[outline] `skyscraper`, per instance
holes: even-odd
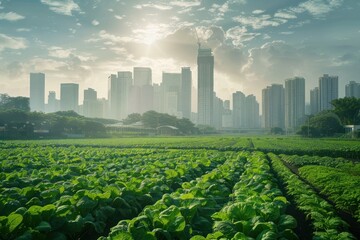
[[[284,128],[284,122],[285,114],[284,107],[285,109],[284,102],[284,90],[283,85],[279,84],[273,84],[262,90],[262,116],[263,124],[262,124],[264,128],[270,128],[277,127]]]
[[[233,112],[233,127],[237,129],[246,127],[245,126],[245,116],[247,113],[246,114],[245,99],[245,94],[240,91],[238,91],[232,94]]]
[[[207,49],[199,48],[198,51],[197,63],[198,67],[198,119],[197,124],[208,125],[213,125],[213,119],[212,121],[213,113],[213,108],[214,76],[214,57],[212,53],[211,49]]]
[[[100,115],[99,104],[97,100],[97,93],[94,89],[90,88],[84,90],[83,110],[83,113],[85,117],[92,117],[92,118],[101,116]]]
[[[350,81],[345,87],[345,97],[351,97],[360,98],[360,83],[358,83],[354,81]]]
[[[135,67],[133,68],[134,78],[134,86],[143,87],[141,86],[148,85],[152,85],[152,72],[151,68],[145,67]]]
[[[223,100],[216,96],[216,94],[214,91],[213,95],[214,99],[213,100],[213,108],[214,106],[213,113],[213,127],[216,129],[220,130],[222,127],[222,118],[224,111],[224,106]]]
[[[44,112],[45,110],[45,74],[43,73],[30,73],[30,107],[31,111],[35,111]]]
[[[79,92],[79,86],[78,84],[70,83],[63,83],[61,84],[60,101],[60,105],[61,111],[68,111],[72,110],[73,111],[78,112]]]
[[[134,82],[133,86],[131,90],[131,101],[132,103],[131,112],[142,113],[143,113],[154,108],[153,105],[153,97],[152,76],[152,72],[151,68],[145,67],[134,67],[133,72],[134,70]]]
[[[164,101],[163,109],[164,113],[166,113],[180,117],[182,117],[181,98],[182,77],[181,73],[173,73],[163,72],[162,75],[162,85],[161,83],[163,94],[163,103]]]
[[[259,108],[259,104],[257,101],[255,96],[251,94],[251,95],[246,96],[245,101],[245,114],[244,118],[245,122],[244,127],[248,129],[260,128]]]
[[[117,91],[118,97],[117,95],[118,101],[118,105],[120,113],[120,119],[124,119],[125,118],[130,114],[132,113],[131,98],[131,89],[133,84],[132,73],[131,71],[119,71],[117,75],[117,79],[119,86],[118,93]]]
[[[297,77],[285,80],[285,128],[289,130],[294,130],[302,124],[304,120],[305,114],[305,79],[301,77]]]
[[[320,111],[333,109],[332,108],[331,101],[338,98],[338,76],[329,76],[328,74],[324,74],[323,76],[319,78],[319,96],[320,102],[319,100],[320,107]]]
[[[319,88],[317,87],[313,88],[315,89],[310,90],[310,108],[311,108],[310,112],[313,116],[314,115],[318,113],[320,108],[319,99]]]
[[[183,67],[181,73],[181,98],[180,96],[181,101],[182,115],[184,118],[190,119],[191,115],[191,105],[192,97],[191,99],[192,81],[192,73],[190,69],[190,67]]]

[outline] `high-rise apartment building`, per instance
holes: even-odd
[[[60,99],[60,105],[61,111],[73,111],[78,112],[79,96],[79,85],[74,83],[63,83],[61,84]]]
[[[94,89],[90,88],[84,90],[83,110],[83,113],[85,117],[88,117],[93,118],[98,117],[101,115],[100,112],[99,102],[97,100],[97,93]]]
[[[319,111],[330,110],[333,108],[331,104],[331,101],[338,98],[338,76],[329,76],[328,74],[324,74],[323,76],[319,78],[319,101],[320,107]]]
[[[354,81],[350,81],[345,87],[345,97],[351,97],[360,98],[360,83],[358,83]]]
[[[192,73],[190,69],[190,67],[183,67],[181,71],[181,98],[180,96],[181,103],[182,117],[189,119],[191,118],[191,105],[192,97],[191,99],[192,81]]]
[[[245,122],[246,110],[245,100],[246,98],[245,94],[240,91],[238,91],[232,94],[233,112],[233,127],[237,129],[246,127],[245,126]]]
[[[263,121],[262,126],[265,128],[271,128],[275,127],[284,128],[285,126],[284,121],[285,123],[285,117],[284,94],[284,90],[283,85],[279,84],[273,84],[262,90],[262,119]]]
[[[220,130],[222,127],[222,117],[224,112],[223,101],[223,100],[216,96],[216,94],[214,91],[213,98],[214,96],[213,103],[213,108],[214,106],[213,113],[213,127],[218,130]]]
[[[148,85],[152,85],[152,72],[151,68],[145,67],[135,67],[133,68],[134,78],[134,86],[143,87],[141,86]]]
[[[119,71],[117,75],[118,92],[117,100],[118,100],[117,104],[119,109],[120,119],[123,119],[133,112],[132,110],[131,93],[131,89],[133,84],[132,73],[131,71]]]
[[[182,117],[181,93],[182,85],[182,77],[181,73],[171,73],[163,72],[162,75],[162,85],[161,83],[163,94],[163,99],[164,103],[163,107],[163,112],[166,113],[180,117]]]
[[[313,88],[315,89],[310,90],[310,113],[313,115],[317,114],[320,110],[319,111],[320,107],[319,99],[320,101],[319,92],[319,88],[317,87]]]
[[[30,73],[30,109],[31,111],[35,111],[44,112],[45,110],[45,74],[43,73]]]
[[[301,77],[297,77],[285,80],[285,129],[292,131],[298,127],[304,122],[305,112],[305,79]]]
[[[207,49],[199,48],[198,51],[197,61],[198,69],[198,119],[197,124],[213,126],[213,119],[212,121],[213,113],[213,108],[214,76],[214,57],[212,53],[211,49]]]
[[[56,100],[56,92],[54,91],[50,91],[48,95],[48,102],[46,106],[46,112],[49,113],[55,112],[60,110],[60,102],[57,98]]]
[[[244,127],[248,129],[253,129],[258,128],[260,127],[259,108],[259,104],[257,101],[255,96],[251,94],[251,95],[246,96],[245,101],[245,114],[244,118],[245,122]]]

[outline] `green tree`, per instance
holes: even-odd
[[[309,136],[316,137],[332,136],[338,133],[343,133],[344,131],[343,127],[339,118],[336,114],[331,111],[323,111],[309,119],[309,124],[301,126],[301,130],[297,133],[307,137],[309,132]]]
[[[338,115],[343,125],[359,124],[360,122],[360,98],[350,97],[346,97],[344,98],[332,100],[331,104],[335,107],[334,108],[333,112]]]
[[[27,112],[29,112],[30,111],[29,98],[25,97],[10,97],[9,95],[5,94],[0,94],[0,110],[2,111],[14,109],[21,110]]]
[[[141,114],[137,113],[131,113],[133,114],[129,114],[126,119],[123,120],[123,124],[128,125],[138,122],[142,120],[142,118]]]

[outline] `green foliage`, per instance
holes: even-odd
[[[123,124],[128,125],[138,122],[142,120],[142,118],[141,114],[137,113],[131,113],[133,114],[129,114],[126,119],[123,120]]]
[[[334,108],[333,112],[341,119],[342,124],[347,125],[352,125],[359,124],[360,122],[360,98],[350,97],[344,97],[346,98],[335,99],[331,101],[331,105],[332,104]]]
[[[25,97],[10,97],[9,95],[5,94],[0,94],[0,111],[13,110],[17,110],[21,111],[28,112],[30,111],[29,98]]]
[[[319,137],[324,137],[333,136],[339,133],[344,133],[344,130],[340,120],[338,116],[334,113],[330,111],[323,111],[309,119],[309,123],[306,124],[308,125],[303,125],[298,133],[299,134],[304,136]]]

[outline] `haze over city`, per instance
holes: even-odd
[[[360,62],[360,18],[358,14],[360,7],[359,1],[325,0],[311,0],[298,2],[278,1],[247,1],[243,0],[215,1],[105,1],[95,0],[91,1],[55,0],[27,1],[23,0],[13,1],[4,1],[0,2],[0,91],[15,96],[29,96],[29,72],[42,72],[46,74],[46,91],[55,90],[59,96],[61,82],[71,82],[80,84],[80,100],[83,90],[89,87],[96,89],[99,97],[107,97],[107,79],[109,75],[122,71],[132,71],[133,67],[151,67],[153,75],[152,79],[155,84],[161,82],[163,72],[180,72],[183,66],[191,67],[194,87],[196,83],[197,32],[202,46],[212,48],[215,62],[214,72],[214,90],[221,99],[231,99],[231,94],[236,91],[252,94],[261,102],[261,89],[273,83],[284,83],[285,79],[300,76],[305,78],[307,101],[309,101],[309,90],[317,86],[319,77],[326,73],[339,76],[339,97],[344,96],[345,85],[352,81],[358,81],[360,71],[358,67]]]

